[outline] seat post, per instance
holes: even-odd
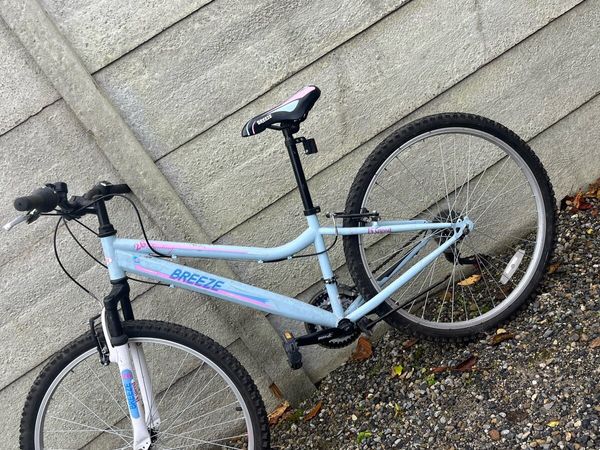
[[[290,126],[281,128],[285,138],[285,144],[288,151],[294,174],[297,183],[304,208],[304,215],[307,216],[313,215],[321,211],[318,205],[314,207],[308,186],[298,153],[295,138],[294,140],[293,133],[298,131],[298,126],[294,124]]]

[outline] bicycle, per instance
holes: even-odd
[[[330,226],[321,226],[299,158],[298,145],[302,144],[307,155],[318,153],[315,140],[294,136],[321,94],[316,86],[307,86],[280,105],[251,119],[241,131],[245,138],[269,129],[282,131],[307,221],[307,229],[290,243],[271,248],[230,246],[149,240],[135,203],[125,196],[130,187],[102,182],[83,195],[69,198],[66,183],[50,184],[14,201],[15,209],[27,213],[5,226],[7,230],[22,222],[31,222],[42,215],[59,215],[54,239],[61,224],[76,223],[84,216],[94,214],[112,289],[104,299],[100,315],[90,319],[90,330],[54,355],[35,381],[22,412],[20,444],[25,449],[58,448],[269,448],[269,431],[264,404],[250,376],[228,351],[201,333],[175,324],[135,319],[128,291],[132,275],[143,276],[146,281],[185,289],[306,323],[307,334],[296,337],[286,331],[281,338],[292,369],[302,367],[301,346],[318,344],[335,348],[348,345],[383,319],[393,326],[436,339],[466,339],[507,321],[525,304],[541,278],[553,249],[555,204],[552,188],[541,162],[525,142],[505,127],[481,116],[459,113],[438,114],[417,120],[392,133],[371,152],[354,179],[343,212],[327,213]],[[316,257],[326,286],[308,303],[180,264],[176,257],[239,260],[272,263],[300,257]],[[136,211],[143,239],[118,238],[105,205],[114,197],[125,197]],[[339,284],[328,254],[342,235],[345,259],[355,287]],[[299,253],[312,246],[313,253]],[[334,238],[328,246],[325,237]]]

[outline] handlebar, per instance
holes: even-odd
[[[128,194],[132,190],[125,184],[111,184],[107,181],[102,181],[94,186],[81,197],[73,196],[69,202],[67,199],[67,187],[66,183],[59,182],[52,184],[48,184],[44,187],[36,190],[30,195],[16,198],[14,202],[14,206],[17,211],[34,211],[38,213],[44,213],[52,211],[58,206],[65,212],[72,212],[91,205],[98,197],[104,197],[105,200],[110,200],[112,195],[123,194]]]
[[[54,210],[58,205],[63,213],[72,214],[75,218],[94,211],[90,208],[100,197],[104,200],[110,200],[113,195],[130,193],[132,191],[127,184],[120,184],[114,185],[104,181],[97,184],[93,187],[81,197],[75,196],[67,201],[67,195],[68,191],[66,183],[60,182],[49,184],[42,188],[36,189],[31,195],[27,196],[19,197],[14,200],[14,208],[18,211],[29,212],[24,216],[6,224],[5,229],[8,230],[17,224],[26,221],[30,223],[36,219],[42,213],[47,213]]]

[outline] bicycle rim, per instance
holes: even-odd
[[[159,338],[145,337],[132,337],[129,341],[130,345],[142,344],[155,391],[155,398],[161,421],[160,427],[156,431],[152,449],[183,448],[254,449],[254,440],[251,416],[248,407],[234,381],[213,361],[201,353],[183,344]],[[119,449],[132,448],[133,435],[117,364],[103,366],[99,363],[97,351],[95,347],[84,352],[68,364],[51,383],[42,400],[36,420],[34,438],[36,448],[43,449],[61,448]]]
[[[480,325],[499,317],[516,302],[520,301],[530,285],[540,264],[546,238],[546,210],[540,185],[532,169],[517,150],[497,136],[474,128],[447,126],[422,133],[395,149],[379,167],[366,189],[361,207],[381,214],[381,220],[411,218],[442,222],[468,217],[476,224],[474,230],[397,291],[387,302],[390,307],[405,305],[396,312],[405,320],[430,329],[452,331]],[[363,235],[359,237],[359,254],[372,285],[379,291],[424,256],[439,246],[448,236],[441,232],[392,235],[385,238]],[[382,275],[405,257],[410,250],[427,239],[427,245],[395,276],[382,282]],[[459,263],[459,258],[471,258],[474,264]]]

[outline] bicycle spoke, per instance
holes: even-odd
[[[173,436],[194,442],[191,446],[196,446],[199,444],[208,444],[215,445],[222,448],[233,449],[239,449],[239,447],[233,447],[223,444],[218,443],[224,439],[210,440],[210,441],[202,439],[194,438],[187,436],[176,435],[167,433],[166,436]],[[170,447],[174,449],[189,447],[191,445],[187,445],[182,447]],[[230,437],[229,440],[236,437]],[[247,435],[239,435],[242,437]]]
[[[189,405],[185,408],[181,410],[172,422],[164,431],[167,431],[174,426],[177,421],[183,414],[183,413],[187,411],[195,405],[194,401],[195,402],[199,395],[203,393],[208,385],[217,375],[216,373],[199,393],[194,396]],[[211,398],[221,392],[227,389],[227,387],[225,387],[220,390],[200,400],[200,402],[204,401]]]
[[[427,291],[422,311],[421,317],[423,320],[426,309],[427,304],[431,291]],[[433,281],[433,275],[435,272],[435,268],[439,260],[439,258],[434,261],[431,271],[430,283],[434,282]]]
[[[106,422],[106,421],[101,418],[90,408],[86,405],[69,390],[63,385],[59,386],[64,390],[75,400],[102,423],[104,425],[108,428],[114,433],[112,434],[117,434],[123,441],[127,443],[127,442],[124,438],[114,431],[113,427]]]
[[[115,398],[113,394],[108,388],[104,382],[99,378],[95,371],[92,370],[87,361],[84,361],[86,367],[94,376],[115,403],[119,408],[123,414],[125,416],[129,415],[128,414],[119,401]],[[108,371],[111,372],[112,374],[112,371]]]
[[[422,292],[429,275],[433,270],[434,266],[433,264],[426,270],[428,270],[427,274],[423,277],[423,282],[420,287],[418,292]],[[416,298],[411,302],[411,305],[408,311],[410,313],[418,297],[414,297]],[[420,277],[420,275],[425,272],[423,270],[419,275]],[[437,262],[437,258],[434,262],[434,263]]]
[[[128,431],[132,430],[120,430],[122,433],[118,433],[119,429],[109,428],[101,428],[95,427],[85,424],[71,420],[51,415],[47,418],[54,420],[60,421],[71,424],[79,426],[85,428],[85,430],[51,430],[47,431],[48,433],[63,432],[67,431],[70,432],[76,431],[91,432],[95,432],[106,433],[116,435],[122,437],[125,442],[128,442],[124,439],[131,439],[134,437],[123,432]]]
[[[442,163],[442,167],[446,196],[446,200],[448,208],[449,211],[450,209],[449,198],[449,194],[446,175],[445,166],[441,144],[441,138],[438,137],[438,145],[440,152],[440,156]]]

